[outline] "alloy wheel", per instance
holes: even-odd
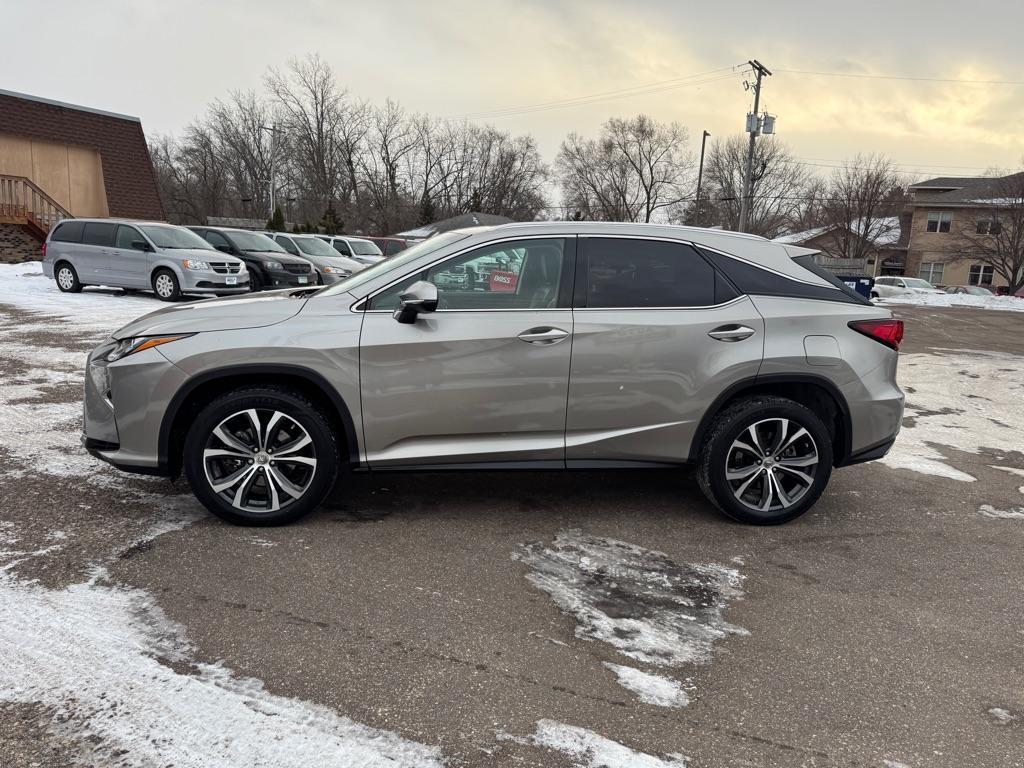
[[[733,441],[728,451],[725,474],[734,496],[743,505],[759,512],[769,512],[789,509],[800,501],[814,484],[819,458],[817,447],[809,432],[797,422],[784,418],[770,418],[758,421],[750,426]]]
[[[161,297],[166,298],[171,296],[174,291],[174,284],[172,278],[166,274],[159,274],[154,281],[154,287],[157,294]]]
[[[235,413],[222,420],[209,435],[203,453],[203,465],[207,481],[214,492],[237,509],[251,513],[271,513],[285,509],[304,495],[312,483],[317,468],[317,460],[313,441],[307,430],[292,417],[278,410],[262,409],[247,409]]]
[[[59,286],[65,290],[69,290],[73,287],[75,278],[69,267],[62,267],[58,270],[57,279]]]

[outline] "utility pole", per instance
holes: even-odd
[[[747,129],[750,134],[748,154],[745,170],[738,231],[746,232],[750,212],[752,188],[753,166],[756,139],[761,127],[761,119],[759,113],[761,88],[763,75],[771,76],[773,74],[756,59],[748,61],[756,74],[755,91],[753,111],[748,117]]]
[[[274,168],[275,164],[274,151],[274,145],[276,130],[277,132],[276,123],[269,126],[261,125],[260,128],[269,132],[270,136],[269,157],[270,167],[269,179],[267,180],[269,187],[269,192],[268,196],[269,202],[269,218],[273,218],[275,207],[275,175]]]
[[[703,131],[698,177],[696,191],[695,210],[698,226],[701,221],[700,214],[701,196],[703,169],[705,154],[706,140],[711,134],[706,130]]]

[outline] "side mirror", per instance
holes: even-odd
[[[141,240],[135,240],[130,243],[132,248],[139,251],[148,252],[152,250],[148,242]]]
[[[225,253],[230,254],[234,251],[231,246],[226,244],[219,244],[215,246],[216,250]]]
[[[434,284],[424,281],[418,281],[409,287],[400,297],[401,306],[393,314],[394,319],[403,324],[414,324],[420,313],[428,313],[436,310],[438,303],[438,291]]]

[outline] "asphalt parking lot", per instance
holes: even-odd
[[[285,765],[263,739],[314,755],[306,765],[592,766],[880,766],[1024,766],[1024,568],[1024,313],[899,306],[906,323],[907,454],[838,471],[816,509],[785,527],[761,529],[733,524],[709,507],[690,472],[352,474],[324,508],[292,527],[259,530],[231,527],[203,513],[183,484],[117,474],[78,454],[79,360],[103,332],[0,302],[0,428],[0,628],[0,763],[7,765]],[[620,683],[623,667],[673,682],[674,701],[651,703],[651,688]],[[344,759],[345,738],[357,738],[391,756]],[[665,637],[687,653],[671,656],[650,650]],[[698,615],[699,633],[681,627],[680,612]]]

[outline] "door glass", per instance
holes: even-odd
[[[715,304],[715,273],[713,267],[691,248],[683,244],[622,238],[587,238],[581,241],[588,257],[587,294],[587,308],[651,307],[668,308],[711,306]]]
[[[278,237],[274,240],[288,252],[292,254],[298,255],[299,251],[292,241],[290,239],[283,237]]]
[[[205,233],[205,239],[216,248],[220,246],[225,246],[230,249],[230,244],[224,236],[217,232],[210,230]]]
[[[341,254],[345,256],[351,256],[352,254],[350,249],[348,245],[345,241],[341,240],[334,240],[332,244],[335,249]]]
[[[524,240],[491,245],[468,252],[409,277],[374,297],[369,308],[391,310],[398,308],[400,294],[419,279],[431,282],[439,289],[439,309],[547,309],[556,307],[563,278],[565,255],[565,241],[559,238]]]
[[[112,247],[114,245],[115,237],[115,224],[111,223],[91,222],[86,222],[84,226],[82,241],[83,244]]]
[[[131,250],[133,248],[132,242],[144,240],[142,236],[135,228],[124,225],[119,225],[117,230],[116,247],[120,249]]]

